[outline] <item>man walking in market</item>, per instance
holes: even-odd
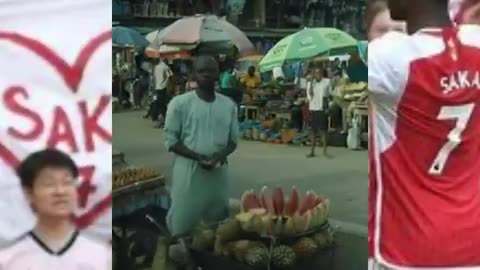
[[[194,78],[198,86],[198,89],[173,98],[168,107],[165,124],[166,148],[176,155],[173,171],[171,194],[172,203],[167,218],[167,224],[172,235],[179,236],[190,233],[202,221],[208,224],[219,222],[228,216],[229,186],[227,158],[236,148],[239,135],[236,105],[230,98],[215,92],[215,84],[219,77],[219,70],[217,62],[210,56],[199,56],[194,63]]]
[[[164,118],[167,109],[168,99],[167,87],[171,76],[172,76],[172,72],[166,63],[160,59],[159,59],[153,70],[153,76],[155,89],[154,96],[154,100],[150,107],[149,114],[152,118],[152,122],[157,123],[157,127],[161,126],[163,121],[159,121],[160,119],[160,115]]]
[[[311,137],[311,152],[307,155],[307,159],[315,156],[316,139],[320,134],[323,146],[323,155],[328,158],[333,157],[327,153],[328,135],[328,116],[329,98],[331,91],[331,84],[329,80],[324,78],[322,68],[314,68],[314,76],[313,80],[309,81],[307,85],[307,96],[309,104],[309,111],[310,115],[312,132]]]

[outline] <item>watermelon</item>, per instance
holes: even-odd
[[[294,221],[295,232],[298,234],[306,231],[310,228],[312,220],[312,215],[310,211],[309,211],[302,215],[299,215],[298,213],[293,217]]]
[[[266,209],[268,213],[273,215],[275,214],[275,210],[272,196],[271,195],[271,194],[266,186],[265,185],[262,189],[261,194],[261,202],[262,206]]]
[[[309,210],[313,209],[315,206],[316,199],[314,194],[312,194],[309,190],[306,194],[305,198],[303,200],[299,211],[300,215],[302,215],[306,213]]]
[[[252,209],[262,208],[260,202],[257,197],[253,190],[249,190],[251,191],[247,191],[243,194],[240,202],[241,212],[246,212]]]
[[[295,227],[295,221],[293,217],[289,217],[285,223],[284,226],[283,230],[283,234],[286,236],[294,236],[296,232]]]
[[[315,198],[315,202],[313,206],[315,207],[317,206],[325,200],[322,196],[317,195],[314,191],[310,191],[313,195]]]
[[[255,216],[263,216],[267,214],[267,213],[266,209],[262,208],[255,208],[248,210],[248,212],[253,214]]]
[[[274,225],[274,234],[277,235],[281,235],[283,232],[283,228],[284,226],[282,218],[275,218],[273,219]]]
[[[298,211],[300,202],[299,201],[299,197],[298,190],[297,192],[295,185],[293,188],[292,186],[292,191],[289,199],[287,204],[285,208],[285,214],[286,216],[291,217]]]
[[[269,235],[273,235],[274,233],[274,228],[275,230],[274,224],[275,226],[273,219],[271,215],[266,215],[261,217],[262,219],[262,220],[264,231],[263,233]]]
[[[244,212],[246,213],[241,213],[236,215],[236,219],[240,224],[242,229],[246,231],[251,231],[253,226],[253,222],[252,221],[254,217],[254,215],[253,214],[249,212]]]
[[[276,187],[273,193],[273,201],[274,205],[275,215],[279,216],[283,215],[284,211],[284,205],[285,207],[283,192],[281,188],[280,187]]]
[[[266,199],[267,194],[266,193],[268,192],[268,188],[267,186],[263,186],[263,187],[260,194],[260,198],[262,207],[268,210],[267,197]]]

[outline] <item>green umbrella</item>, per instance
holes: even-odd
[[[366,41],[359,41],[358,44],[358,49],[360,57],[365,64],[367,64],[367,60],[368,46],[368,42]]]
[[[284,38],[273,47],[262,60],[259,65],[260,69],[262,72],[271,70],[282,65],[301,61],[309,58],[321,56],[339,55],[349,53],[353,53],[357,52],[357,40],[348,34],[340,30],[332,28],[307,28]]]

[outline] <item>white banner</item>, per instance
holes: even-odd
[[[112,10],[111,1],[99,0],[80,0],[70,1],[48,0],[0,0],[0,245],[16,238],[31,229],[35,221],[26,203],[13,168],[29,153],[49,147],[60,149],[70,154],[81,169],[78,206],[75,221],[78,226],[90,233],[105,240],[111,240],[111,140],[112,134],[111,111],[111,14]]]

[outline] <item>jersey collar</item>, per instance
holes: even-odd
[[[442,34],[442,29],[440,28],[435,28],[431,27],[433,28],[425,28],[418,30],[415,34],[431,35],[436,36],[441,36]]]
[[[34,241],[35,242],[39,245],[39,247],[43,249],[43,250],[51,255],[57,256],[61,256],[62,255],[70,249],[73,245],[78,236],[79,232],[78,231],[74,231],[74,232],[64,246],[58,251],[54,251],[48,247],[48,245],[44,242],[32,231],[29,234]]]

